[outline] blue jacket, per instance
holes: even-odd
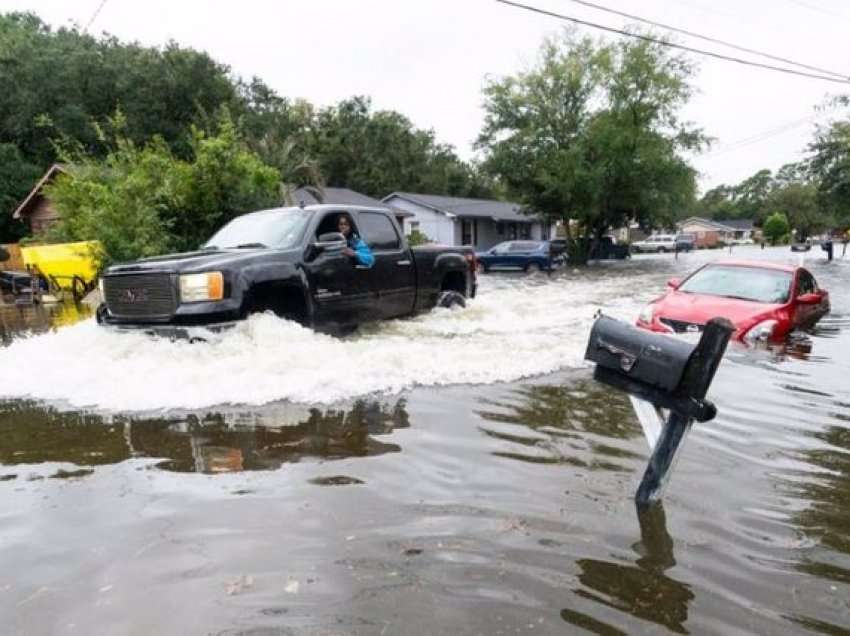
[[[358,264],[371,268],[374,264],[375,260],[374,256],[368,246],[363,240],[356,236],[352,236],[347,240],[348,247],[356,252],[354,257]]]

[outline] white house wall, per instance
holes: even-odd
[[[462,242],[462,221],[458,218],[453,218],[429,208],[396,196],[384,202],[398,209],[413,213],[413,217],[404,218],[403,229],[405,235],[409,235],[412,229],[412,223],[418,223],[418,229],[431,240],[446,245],[460,246]],[[480,250],[488,249],[493,246],[509,239],[508,226],[509,222],[503,223],[504,230],[502,234],[498,234],[496,221],[486,218],[478,218],[477,223],[477,242],[475,247]],[[541,240],[544,232],[543,223],[535,222],[531,224],[531,239]],[[556,225],[550,227],[549,238],[556,236]]]
[[[405,235],[409,235],[412,229],[412,222],[420,223],[418,229],[431,240],[446,245],[454,245],[454,224],[452,220],[443,214],[398,197],[395,197],[385,202],[395,208],[413,213],[414,217],[405,218],[403,228]]]

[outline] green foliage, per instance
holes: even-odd
[[[12,213],[24,199],[41,175],[39,167],[25,160],[18,148],[14,144],[0,143],[0,243],[14,243],[24,236],[27,230],[23,221],[12,219]]]
[[[112,148],[104,160],[83,152],[66,158],[72,165],[70,176],[61,176],[44,189],[60,213],[60,223],[50,230],[45,239],[58,241],[99,240],[104,253],[96,255],[102,265],[175,251],[197,248],[218,227],[239,214],[276,204],[279,198],[277,171],[266,165],[244,147],[231,122],[223,120],[216,135],[208,135],[196,131],[188,161],[176,157],[162,138],[156,138],[142,147],[120,135],[102,140]]]
[[[201,112],[214,112],[223,105],[237,106],[238,96],[226,66],[218,64],[205,54],[170,43],[162,50],[118,42],[117,38],[105,36],[99,39],[73,28],[53,30],[33,14],[11,13],[0,17],[0,85],[15,89],[0,91],[0,142],[13,142],[27,158],[44,167],[56,159],[51,141],[58,133],[78,140],[90,151],[106,151],[90,126],[91,121],[102,121],[120,107],[126,117],[125,136],[139,144],[158,134],[179,154],[189,154],[187,130]]]
[[[488,196],[492,187],[475,169],[459,159],[451,147],[437,142],[433,131],[417,129],[405,116],[393,111],[373,111],[370,100],[364,97],[354,97],[316,112],[302,107],[299,116],[305,118],[295,135],[307,155],[315,158],[328,186],[347,187],[379,199],[394,191],[409,191],[448,194],[458,196]]]
[[[785,164],[774,176],[769,170],[762,170],[734,186],[722,185],[708,191],[696,206],[696,214],[716,220],[733,219],[752,219],[756,225],[762,225],[768,215],[777,211],[784,213],[792,229],[796,230],[799,239],[832,227],[835,221],[829,205],[824,204],[823,180],[812,180],[810,166],[804,162]]]
[[[413,229],[407,237],[407,241],[410,246],[413,247],[430,243],[431,241],[429,237],[425,234],[417,229]]]
[[[850,121],[832,122],[828,127],[819,127],[814,139],[809,148],[812,154],[809,163],[810,173],[817,184],[819,204],[833,215],[838,226],[842,228],[850,228]]]
[[[767,204],[773,209],[783,212],[791,227],[796,231],[797,240],[804,240],[809,236],[832,227],[835,220],[819,206],[817,198],[817,187],[811,183],[790,183],[784,186],[774,188],[769,195]]]
[[[684,58],[671,56],[664,47],[646,42],[625,41],[614,45],[604,45],[566,35],[561,39],[549,39],[543,44],[537,66],[526,72],[487,84],[485,91],[486,120],[477,144],[486,152],[485,169],[503,181],[529,208],[550,218],[572,219],[566,226],[571,260],[585,263],[591,238],[598,238],[608,229],[635,219],[646,227],[670,224],[680,210],[689,207],[695,196],[695,172],[678,153],[682,150],[699,148],[705,140],[699,131],[679,121],[678,112],[687,101],[691,92],[687,82],[693,71]]]
[[[785,215],[780,212],[776,212],[766,218],[763,227],[763,235],[774,245],[790,232],[790,225]]]
[[[15,238],[21,232],[16,224],[11,232],[9,216],[37,179],[63,152],[94,159],[107,157],[114,149],[93,121],[102,125],[118,110],[124,115],[119,136],[143,148],[156,137],[177,159],[214,163],[204,169],[239,171],[240,157],[226,156],[204,141],[217,136],[220,118],[232,116],[237,132],[260,161],[277,169],[285,201],[293,189],[305,185],[348,187],[379,198],[394,190],[417,191],[464,196],[491,196],[497,187],[474,166],[460,160],[451,147],[437,142],[433,131],[417,129],[406,117],[394,111],[374,111],[368,98],[355,97],[319,110],[306,101],[286,99],[257,78],[246,81],[231,77],[229,69],[203,53],[171,43],[162,48],[145,47],[109,36],[94,37],[74,27],[53,29],[31,13],[0,14],[0,86],[15,88],[0,91],[0,159],[18,153],[0,168],[0,237]],[[191,235],[180,218],[168,220],[180,237]],[[250,193],[234,192],[228,195],[235,206]],[[219,213],[211,212],[200,217],[208,227]],[[196,193],[199,209],[208,204],[203,193]]]
[[[217,229],[239,214],[281,204],[279,173],[276,169],[263,163],[258,156],[245,147],[231,120],[224,119],[217,134],[211,135],[195,130],[192,146],[193,161],[187,164],[188,173],[185,182],[185,198],[180,206],[165,216],[175,240],[175,247],[180,250],[193,249],[209,238]]]

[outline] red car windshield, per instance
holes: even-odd
[[[787,302],[790,295],[792,276],[790,272],[749,267],[723,266],[717,265],[703,268],[686,280],[677,290],[683,292],[697,294],[707,294],[764,303],[783,304]]]

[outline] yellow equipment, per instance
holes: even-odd
[[[95,256],[101,249],[100,243],[96,241],[86,241],[81,242],[24,247],[20,248],[25,266],[29,269],[33,268],[63,290],[75,290],[75,283],[79,288],[80,282],[86,287],[91,287],[97,276],[97,265]]]

